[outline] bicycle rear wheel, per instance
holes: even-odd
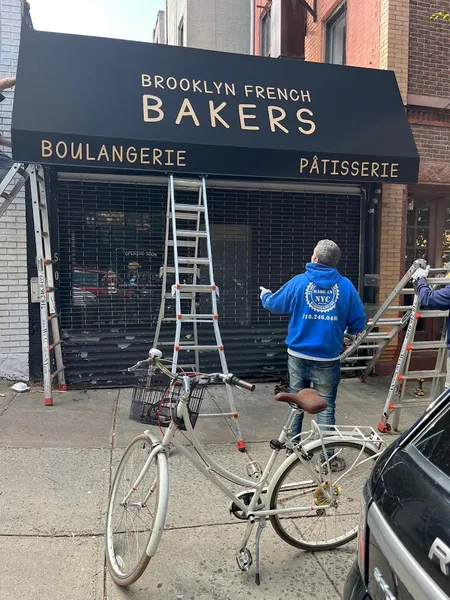
[[[285,460],[285,468],[280,470],[269,502],[271,510],[290,509],[299,508],[298,512],[271,515],[270,520],[275,531],[284,541],[297,548],[310,551],[333,549],[350,541],[356,537],[359,523],[360,503],[363,487],[374,465],[374,450],[363,443],[353,442],[336,439],[324,443],[332,467],[330,480],[324,459],[322,446],[319,442],[309,450],[310,461],[293,458]]]
[[[136,485],[137,480],[147,462],[153,447],[153,441],[145,433],[135,438],[130,444],[123,455],[112,485],[107,513],[106,536],[106,553],[107,565],[112,578],[118,585],[125,586],[134,583],[143,573],[151,557],[147,555],[147,548],[152,535],[156,535],[156,543],[159,542],[166,514],[168,497],[167,459],[164,453],[156,454],[148,466],[140,483]]]

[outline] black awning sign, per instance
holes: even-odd
[[[418,155],[393,72],[229,54],[143,43],[30,31],[22,35],[13,119],[13,154],[15,160],[60,165],[286,179],[365,182],[373,181],[405,183],[417,181]]]

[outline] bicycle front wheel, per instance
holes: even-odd
[[[146,553],[152,535],[156,535],[156,543],[159,542],[167,510],[168,492],[167,460],[164,453],[156,454],[143,472],[153,447],[153,441],[145,433],[135,438],[130,444],[123,455],[112,485],[107,514],[106,535],[106,556],[108,568],[113,579],[118,585],[125,586],[134,583],[143,573],[151,557]],[[139,485],[136,480],[143,474]]]
[[[309,450],[309,460],[295,458],[287,459],[285,468],[281,467],[269,502],[271,510],[298,509],[293,511],[269,516],[275,531],[284,541],[297,548],[309,551],[328,550],[343,545],[356,537],[359,523],[360,503],[363,487],[373,468],[375,452],[365,444],[337,439],[334,441],[328,440],[324,442],[326,456],[330,462],[325,461],[322,446],[319,442]]]

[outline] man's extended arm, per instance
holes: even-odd
[[[268,290],[262,294],[261,299],[263,307],[272,313],[279,314],[290,314],[291,310],[292,294],[292,280],[291,280],[279,289],[277,292],[273,293]]]
[[[439,310],[450,310],[450,284],[444,287],[436,290],[431,290],[425,278],[423,278],[418,280],[416,287],[420,303],[423,308]]]

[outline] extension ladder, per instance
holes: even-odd
[[[346,348],[340,357],[341,365],[341,371],[361,371],[361,381],[364,382],[373,370],[384,350],[390,343],[406,326],[409,322],[413,306],[402,306],[395,303],[417,268],[427,266],[422,259],[414,262],[372,318],[368,320],[366,328],[354,342]],[[396,316],[386,317],[387,313],[397,312]],[[379,327],[383,331],[373,331]],[[358,354],[362,349],[365,354]]]
[[[53,406],[52,387],[53,379],[58,378],[59,391],[67,391],[62,354],[58,315],[57,316],[54,286],[53,263],[51,248],[47,199],[44,175],[42,167],[37,165],[26,165],[22,163],[15,163],[0,183],[0,197],[4,199],[0,209],[0,216],[2,216],[25,184],[28,179],[30,184],[36,247],[36,258],[40,304],[40,314],[43,372],[44,390],[44,405]],[[52,357],[51,352],[53,352],[56,365],[56,371],[52,372]],[[49,332],[49,323],[51,323],[51,329]]]
[[[190,180],[175,178],[170,174],[168,185],[164,264],[160,271],[162,279],[162,292],[160,309],[153,343],[154,347],[168,345],[173,347],[172,372],[178,368],[200,372],[200,352],[218,352],[223,374],[229,373],[219,326],[217,302],[219,290],[215,283],[212,256],[212,252],[205,178]],[[232,386],[226,385],[226,392],[230,412],[199,415],[202,417],[224,417],[233,419],[238,449],[244,452],[245,446],[241,433],[238,414],[236,410]],[[175,342],[160,341],[161,329],[168,323],[173,336],[173,324],[175,324]],[[182,203],[175,199],[175,192],[196,192],[195,198],[186,194]],[[206,343],[204,339],[206,325],[209,325],[209,332],[214,334],[214,343]],[[207,305],[203,312],[196,312],[199,304]],[[208,273],[208,283],[203,282],[202,275],[204,271]],[[166,306],[175,300],[175,311]]]
[[[3,201],[0,207],[0,217],[4,214],[19,192],[22,188],[29,177],[29,172],[23,163],[14,163],[11,167],[8,172],[0,183],[0,197]]]
[[[400,307],[409,309],[411,317],[409,321],[382,415],[378,428],[379,432],[384,432],[398,429],[401,410],[408,407],[427,407],[442,392],[446,376],[446,364],[447,346],[446,342],[448,311],[434,310],[420,310],[420,304],[418,296],[414,289],[405,287],[400,291],[403,295],[414,294],[413,302],[411,307]],[[438,341],[415,341],[418,320],[424,318],[437,318],[444,318],[441,336]],[[410,366],[413,355],[418,351],[437,351],[434,369],[429,370],[411,371]],[[430,269],[427,282],[432,289],[450,284],[448,277],[450,270],[450,264],[443,268]],[[421,386],[414,396],[408,396],[407,383],[412,380],[417,380]],[[422,384],[424,380],[431,380],[430,394],[426,397],[422,396]],[[414,262],[415,270],[426,267],[426,261],[419,260]],[[392,428],[388,420],[393,413],[393,419]]]

